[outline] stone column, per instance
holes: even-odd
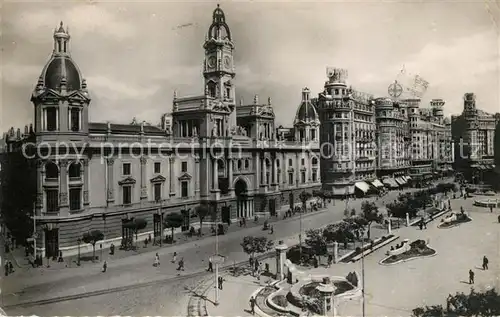
[[[68,179],[67,170],[68,162],[65,160],[61,160],[59,164],[60,168],[60,186],[59,203],[59,207],[67,207],[68,205]]]
[[[275,247],[276,253],[276,279],[279,281],[283,280],[285,275],[284,272],[284,263],[286,260],[286,252],[288,248],[288,246],[280,241],[279,245]]]
[[[146,168],[147,158],[143,156],[143,157],[140,158],[140,162],[141,182],[141,188],[140,199],[142,200],[146,200],[148,195],[147,194],[147,184],[146,175],[147,177]]]
[[[259,164],[261,164],[262,171],[261,176],[262,174],[261,180],[261,184],[265,185],[269,185],[267,183],[267,170],[266,161],[264,157],[260,162]]]
[[[174,196],[175,195],[174,182],[174,165],[175,159],[172,157],[170,157],[169,160],[170,165],[169,166],[169,186],[170,196]]]
[[[254,165],[254,171],[256,180],[255,185],[255,190],[259,190],[261,182],[261,175],[260,170],[261,172],[261,167],[260,152],[256,152],[256,157]]]
[[[339,257],[338,254],[338,242],[336,241],[334,241],[333,246],[333,262],[336,263],[337,263]]]
[[[107,161],[107,202],[113,202],[114,200],[114,159],[112,158],[108,158]]]
[[[218,177],[218,168],[217,159],[213,159],[212,164],[212,172],[213,182],[213,186],[212,190],[214,191],[218,191],[219,190]]]
[[[83,189],[83,205],[85,206],[89,205],[89,169],[88,164],[89,166],[89,160],[85,159],[81,161],[81,164],[82,168],[81,172],[83,175],[83,182],[84,180]]]
[[[200,175],[200,160],[197,156],[195,159],[195,175],[194,179],[195,185],[195,195],[200,192],[200,180],[201,182]]]
[[[36,215],[40,215],[43,209],[43,192],[44,194],[43,185],[43,181],[45,177],[45,173],[43,161],[38,159],[37,164],[37,185],[36,206]]]
[[[227,162],[228,166],[228,175],[229,187],[229,191],[232,195],[233,190],[234,192],[233,183],[233,168],[234,160],[233,162],[232,158],[228,158]]]

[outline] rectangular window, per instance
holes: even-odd
[[[49,131],[55,131],[57,128],[57,109],[55,108],[47,108],[46,111],[46,130]]]
[[[71,131],[77,132],[75,131],[80,131],[80,110],[77,108],[72,108],[70,113],[71,115]]]
[[[317,181],[317,172],[315,171],[313,171],[312,176],[312,181],[315,182]]]
[[[70,206],[69,206],[71,211],[78,210],[82,209],[81,208],[81,189],[79,188],[73,188],[69,190],[69,200]]]
[[[126,205],[131,204],[132,198],[132,187],[130,186],[123,186],[122,189],[122,199],[123,205]]]
[[[186,161],[185,161],[181,163],[181,172],[186,173],[188,169],[188,165]]]
[[[301,165],[304,166],[305,164],[305,160],[303,157],[301,160]]]
[[[131,163],[123,163],[122,167],[122,171],[123,175],[131,175]]]
[[[291,159],[289,159],[289,166],[292,167],[293,165],[293,160]]]
[[[162,184],[160,183],[156,183],[158,184],[154,184],[154,193],[155,201],[160,201],[162,198]]]
[[[181,197],[188,197],[188,182],[186,181],[182,181],[181,184]]]
[[[154,165],[154,173],[157,174],[161,173],[161,162],[155,162]]]
[[[293,185],[294,184],[293,173],[289,173],[289,185]]]
[[[301,175],[302,183],[306,183],[306,173],[305,172],[301,172]]]
[[[59,210],[59,194],[58,190],[48,190],[46,191],[47,211],[48,213],[53,212],[58,212]]]

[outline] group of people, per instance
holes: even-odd
[[[184,271],[184,259],[182,256],[178,262],[177,272],[178,271]],[[160,267],[160,258],[158,252],[157,254],[156,252],[155,257],[153,264],[154,267]],[[171,263],[176,263],[177,261],[177,252],[174,252],[172,256],[172,260]]]
[[[14,269],[13,265],[11,261],[7,260],[4,265],[4,268],[5,276],[9,276],[7,275],[14,273]]]
[[[488,270],[489,259],[488,259],[485,255],[482,260],[482,267],[483,271]],[[469,271],[469,284],[474,284],[475,273],[474,272],[471,268]]]

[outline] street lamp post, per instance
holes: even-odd
[[[215,266],[215,298],[214,305],[218,305],[219,303],[219,289],[218,285],[219,273],[219,265],[223,263],[224,261],[224,257],[220,255],[219,256],[218,243],[218,235],[219,231],[218,224],[218,220],[216,217],[215,224],[215,229],[216,233],[215,238],[216,239],[215,244],[215,255],[213,256],[209,259]]]
[[[361,261],[362,269],[362,316],[365,317],[366,315],[365,296],[365,272],[364,259],[364,255],[363,244],[362,247]]]
[[[81,241],[80,237],[77,241],[78,247],[78,253],[77,266],[80,266],[81,265],[80,260],[80,247]]]

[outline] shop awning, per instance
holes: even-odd
[[[404,185],[406,184],[406,180],[402,177],[399,177],[395,179],[397,183],[398,182],[400,185]]]
[[[382,180],[383,184],[384,184],[390,188],[398,188],[399,186],[397,182],[392,178],[386,178]]]
[[[356,182],[355,185],[355,187],[359,189],[365,193],[369,190],[369,185],[365,182]]]
[[[375,187],[379,188],[384,187],[384,184],[377,179],[375,179],[375,180],[371,182]]]

